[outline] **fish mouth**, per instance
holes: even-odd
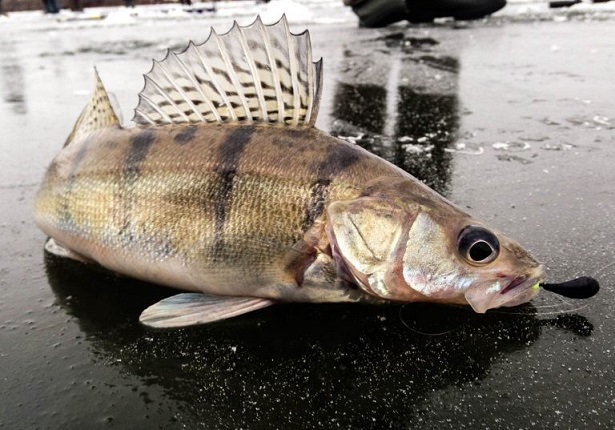
[[[509,284],[499,293],[503,295],[505,294],[514,295],[521,294],[531,289],[537,289],[538,285],[540,281],[540,278],[536,277],[521,276],[511,280]]]
[[[484,313],[489,309],[501,307],[513,307],[528,302],[538,295],[540,289],[539,284],[542,278],[542,266],[538,266],[533,270],[523,275],[515,277],[514,275],[500,280],[494,283],[483,284],[475,288],[470,289],[464,294],[467,301],[477,313]]]

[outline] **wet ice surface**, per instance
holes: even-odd
[[[210,21],[220,30],[229,28],[230,18],[141,18],[108,26],[31,16],[20,25],[12,18],[0,26],[0,122],[2,126],[0,256],[0,427],[11,428],[457,428],[612,428],[615,423],[613,312],[615,214],[615,112],[613,106],[615,63],[615,30],[609,14],[594,19],[591,14],[544,20],[499,17],[459,29],[447,24],[430,27],[359,30],[344,9],[332,7],[325,17],[336,24],[310,24],[315,55],[325,57],[325,84],[318,126],[363,146],[400,165],[481,218],[521,241],[549,268],[550,281],[559,281],[585,274],[597,276],[603,291],[590,301],[564,302],[548,292],[531,306],[476,315],[467,310],[418,305],[379,307],[348,305],[283,305],[210,326],[163,333],[146,331],[136,323],[140,310],[173,292],[42,254],[44,238],[32,222],[31,207],[38,180],[70,131],[93,86],[92,66],[96,64],[108,89],[114,93],[129,120],[151,58],[162,58],[166,47],[180,48],[189,39],[204,41]]]

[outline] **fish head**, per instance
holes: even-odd
[[[446,220],[431,216],[429,212],[420,212],[415,219],[408,235],[403,258],[403,278],[407,286],[434,301],[448,303],[469,304],[477,313],[483,313],[492,308],[515,306],[529,301],[539,293],[539,284],[543,276],[543,267],[524,249],[517,243],[496,230],[467,217],[461,217],[456,220]]]
[[[477,313],[484,313],[489,309],[504,306],[515,306],[529,301],[537,295],[543,274],[543,267],[516,242],[494,229],[482,224],[441,197],[432,199],[418,199],[421,203],[406,203],[378,197],[362,197],[354,200],[334,203],[329,208],[329,223],[327,231],[338,273],[355,283],[365,292],[380,299],[402,302],[418,302],[422,301],[470,305]]]

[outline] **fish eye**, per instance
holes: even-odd
[[[482,265],[490,263],[496,259],[499,254],[500,245],[496,235],[482,227],[470,225],[464,228],[460,233],[458,239],[458,249],[463,258],[471,264],[478,265]]]

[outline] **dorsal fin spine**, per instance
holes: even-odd
[[[168,102],[170,104],[174,107],[176,111],[186,122],[190,122],[189,118],[185,114],[179,107],[177,104],[172,101],[167,92],[162,89],[158,84],[154,82],[155,87],[159,92]],[[177,86],[173,80],[169,75],[164,66],[159,61],[155,61],[156,64],[161,72],[167,80],[179,93],[185,100],[185,94]]]
[[[206,103],[208,107],[214,116],[217,122],[221,122],[222,120],[217,110],[209,99],[204,93],[200,86],[197,82],[193,75],[185,64],[178,58],[178,59],[182,65],[186,74],[193,83],[197,89],[202,98]],[[191,42],[186,50],[193,49],[198,55],[198,50],[192,41]],[[202,63],[203,62],[201,57],[199,54],[198,57]]]
[[[196,107],[185,93],[183,89],[178,85],[170,75],[166,69],[162,64],[158,63],[161,71],[164,75],[167,80],[176,90],[180,94],[184,100],[199,117],[203,121],[204,119],[201,114]],[[178,112],[186,119],[186,122],[190,122],[189,118],[181,110],[177,107]],[[178,60],[177,56],[169,50],[167,52],[167,56],[173,56],[177,60]]]
[[[286,20],[284,20],[284,25],[286,32],[286,36],[288,48],[290,73],[293,92],[293,119],[294,123],[299,123],[300,104],[300,98],[299,85],[297,81],[297,76],[299,67],[298,62],[296,57],[294,41],[292,39],[292,35],[289,28]]]
[[[157,112],[170,123],[170,119],[165,118],[167,117],[165,113],[152,101],[149,98],[142,94],[140,94],[139,99],[144,101],[148,104]],[[137,108],[135,111],[138,114],[152,125],[156,124],[150,117]]]
[[[308,67],[308,82],[315,84],[308,85],[308,96],[307,105],[308,107],[305,119],[306,124],[312,126],[314,125],[317,112],[313,112],[313,105],[317,103],[319,99],[319,95],[315,94],[315,89],[314,87],[320,85],[315,81],[314,74],[314,67]],[[307,63],[312,66],[312,54],[310,49],[307,54]],[[311,46],[311,40],[309,32],[306,34],[308,46]],[[314,116],[314,121],[312,121],[312,116]],[[316,110],[318,107],[316,105]],[[319,63],[322,61],[321,59]]]
[[[257,95],[257,100],[263,116],[263,121],[268,122],[268,113],[266,108],[266,104],[263,92],[262,83],[257,71],[254,59],[249,50],[243,29],[239,26],[240,34],[240,41],[250,70]]]
[[[215,116],[218,121],[220,121],[220,118],[217,112],[214,108],[210,100],[206,97],[201,88],[198,84],[192,73],[191,73],[186,65],[177,54],[173,53],[172,54],[182,69],[186,76],[191,82],[202,98],[206,103],[211,113]],[[192,102],[189,104],[194,107],[201,121],[206,122],[205,118]]]
[[[214,32],[214,36],[225,66],[226,71],[234,87],[237,91],[239,98],[246,113],[247,120],[251,121],[252,119],[245,96],[243,93],[243,88],[238,79],[237,78],[234,68],[230,60],[224,43],[216,32]],[[233,121],[237,121],[239,117],[231,105],[230,110],[231,116]],[[234,22],[234,27],[236,27],[238,23]]]
[[[249,103],[245,95],[245,89],[238,76],[234,66],[225,50],[224,52],[225,58],[229,69],[232,74],[233,83],[238,90],[240,98],[246,113],[246,117],[249,122],[253,122],[252,114],[250,110]],[[241,43],[242,35],[241,28],[236,20],[230,31],[234,31],[239,35],[240,43],[243,53],[246,57],[248,64],[250,56],[243,43]],[[220,38],[220,43],[225,44]],[[255,81],[254,84],[258,84],[258,81]]]
[[[218,94],[221,98],[223,102],[226,106],[232,118],[233,109],[229,99],[228,98],[225,91],[221,88],[215,77],[215,75],[212,71],[210,66],[205,59],[199,50],[196,45],[192,44],[193,48],[196,54],[214,86]],[[211,29],[210,35],[207,40],[210,40],[213,35],[217,34]],[[223,121],[220,116],[218,121]]]
[[[147,75],[146,80],[147,82],[148,80],[151,84],[157,91],[168,103],[172,104],[168,96],[160,87],[157,83],[148,76]],[[156,110],[162,115],[166,122],[170,123],[174,122],[173,121],[170,116],[168,116],[162,109],[161,110],[157,104],[156,106]],[[151,99],[146,100],[150,103],[155,104]]]
[[[278,69],[273,56],[272,50],[272,46],[269,34],[264,30],[263,35],[264,44],[267,54],[268,59],[272,72],[273,81],[276,94],[276,98],[278,110],[278,117],[277,122],[283,124],[284,122],[284,110],[283,93],[281,88],[281,84],[279,78]],[[259,26],[264,28],[261,21],[259,16],[258,21]]]

